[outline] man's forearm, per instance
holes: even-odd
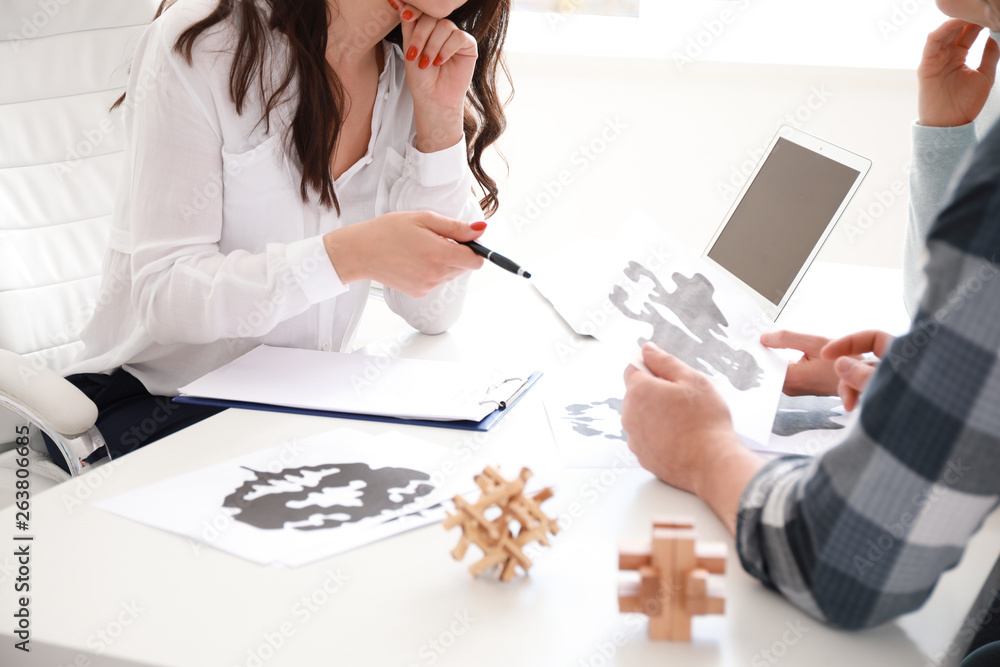
[[[697,495],[706,502],[725,525],[731,534],[735,534],[740,500],[744,490],[751,480],[764,465],[764,461],[760,456],[743,446],[734,432],[731,437],[735,440],[734,447],[718,448],[725,452],[705,467],[696,489]]]

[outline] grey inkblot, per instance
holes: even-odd
[[[574,431],[588,437],[602,437],[612,440],[627,441],[626,435],[621,427],[622,399],[616,398],[609,398],[603,401],[598,401],[585,404],[573,404],[565,407],[566,417],[573,425]],[[601,428],[609,425],[610,429]]]
[[[842,424],[835,422],[833,418],[843,416],[843,412],[836,409],[843,407],[840,398],[812,396],[790,397],[782,394],[779,403],[772,431],[776,435],[788,437],[807,431],[816,430],[838,430],[846,427]]]
[[[631,261],[624,271],[626,277],[636,283],[644,276],[653,282],[654,288],[647,296],[641,312],[635,313],[627,306],[628,292],[622,287],[617,285],[609,296],[611,303],[628,318],[650,324],[653,330],[650,339],[639,339],[639,345],[651,341],[694,368],[710,374],[713,369],[726,377],[737,390],[744,391],[760,386],[764,371],[750,352],[733,348],[725,340],[729,338],[723,328],[730,325],[714,300],[714,285],[702,274],[696,273],[690,278],[678,273],[671,275],[678,288],[669,293],[653,273],[637,262]],[[667,308],[682,322],[687,331],[671,323],[659,312],[657,305]]]
[[[311,530],[333,528],[401,508],[433,490],[433,486],[426,483],[430,478],[427,473],[403,468],[385,468],[373,469],[364,463],[338,463],[285,469],[272,473],[245,468],[254,474],[254,478],[247,481],[223,500],[223,507],[237,510],[234,519],[261,529],[284,529]]]

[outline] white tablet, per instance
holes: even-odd
[[[743,284],[771,319],[776,319],[870,169],[871,160],[788,126],[782,125],[710,243],[703,257]]]

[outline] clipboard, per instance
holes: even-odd
[[[228,364],[181,388],[175,402],[218,407],[227,407],[464,430],[489,431],[541,377],[541,372],[503,373],[492,368],[467,364],[278,348],[262,345]]]
[[[190,396],[178,396],[171,399],[175,402],[226,408],[234,408],[345,419],[442,428],[485,432],[490,430],[521,398],[544,374],[540,371],[532,374],[514,397],[504,402],[504,406],[496,409],[480,421],[466,420],[443,420],[409,419],[377,415],[307,409],[258,403],[209,399]]]

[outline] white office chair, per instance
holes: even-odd
[[[80,351],[79,333],[95,305],[122,157],[123,139],[119,118],[107,111],[123,92],[134,47],[144,26],[153,18],[159,0],[4,0],[0,6],[0,441],[10,448],[16,440],[18,426],[31,422],[30,478],[32,494],[70,477],[49,459],[37,429],[43,429],[60,447],[73,474],[82,473],[78,454],[102,443],[94,425],[97,413],[94,403],[58,375]],[[12,450],[0,454],[0,507],[12,502],[19,456]]]

